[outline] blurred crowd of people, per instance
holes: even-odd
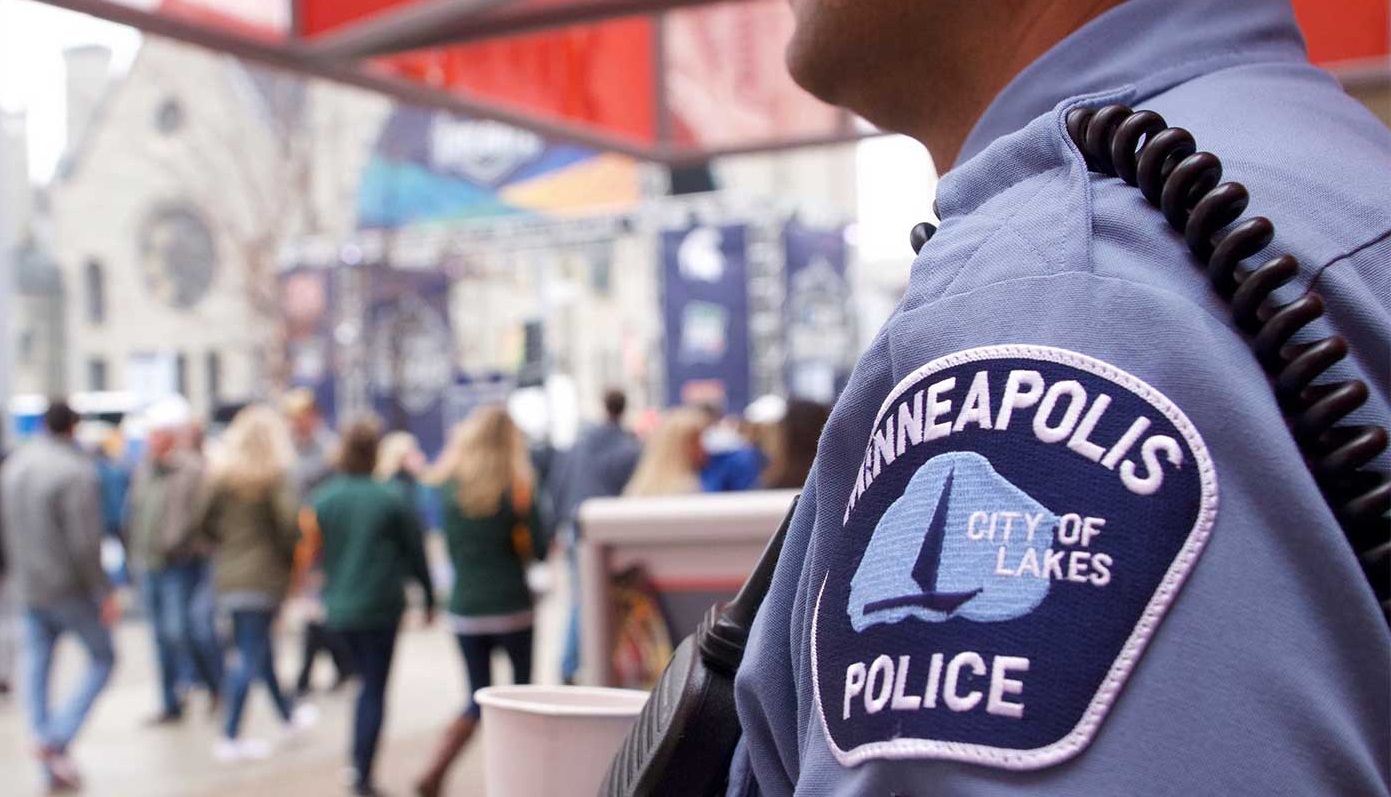
[[[436,585],[426,554],[426,533],[440,531],[450,570],[445,622],[460,650],[470,696],[417,785],[419,795],[440,794],[449,768],[479,726],[474,692],[491,684],[494,651],[506,654],[516,683],[531,682],[535,626],[533,565],[563,550],[571,565],[572,607],[579,607],[579,508],[587,499],[801,487],[829,409],[801,400],[760,399],[744,417],[728,418],[712,407],[679,407],[625,425],[627,398],[616,390],[603,395],[604,416],[564,452],[527,437],[502,406],[481,406],[455,427],[433,464],[410,433],[384,431],[376,419],[355,419],[335,434],[326,426],[311,392],[295,389],[276,406],[245,406],[210,440],[183,398],[158,400],[139,417],[140,445],[126,445],[118,429],[80,433],[80,419],[64,401],[54,400],[44,416],[44,433],[19,448],[0,469],[0,693],[12,689],[15,660],[23,661],[23,697],[44,781],[54,793],[80,788],[81,778],[68,750],[111,674],[117,655],[110,630],[122,612],[117,589],[131,585],[152,631],[159,691],[151,725],[177,725],[199,694],[223,724],[213,757],[226,764],[269,756],[277,745],[241,734],[246,697],[253,686],[267,690],[288,741],[314,727],[318,714],[310,700],[315,660],[327,653],[337,672],[331,689],[359,682],[349,760],[353,794],[375,795],[373,768],[398,630],[412,594],[428,625],[435,617]],[[65,703],[51,707],[49,678],[58,639],[70,635],[89,653],[86,673]],[[276,671],[277,624],[291,600],[301,621],[303,653],[294,688],[285,688]],[[560,674],[572,683],[580,666],[578,608],[568,625]]]

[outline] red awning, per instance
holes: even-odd
[[[501,120],[598,147],[658,161],[679,162],[733,152],[762,150],[853,139],[866,131],[847,114],[824,105],[799,90],[786,75],[781,56],[793,24],[787,0],[744,0],[716,3],[711,0],[43,0],[63,6],[277,66],[389,93],[403,100]],[[1388,80],[1391,27],[1386,0],[1294,0],[1314,61],[1350,77]]]

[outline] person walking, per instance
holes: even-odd
[[[526,580],[526,564],[546,551],[535,497],[536,481],[524,436],[502,407],[491,406],[477,409],[455,430],[431,480],[440,484],[444,500],[444,533],[455,575],[448,611],[449,626],[456,636],[466,668],[470,696],[463,714],[448,728],[432,763],[416,787],[419,794],[431,797],[439,794],[450,766],[475,731],[481,713],[473,695],[492,683],[491,658],[501,648],[511,661],[514,683],[530,684],[535,617],[531,593]]]
[[[623,419],[627,409],[627,397],[621,390],[609,389],[603,397],[606,420],[587,429],[563,458],[557,486],[557,502],[560,534],[567,552],[569,563],[571,605],[561,664],[562,682],[573,683],[580,667],[579,609],[581,590],[578,562],[578,544],[581,530],[578,524],[578,511],[581,504],[592,498],[619,496],[632,477],[643,449],[635,435],[624,426]]]
[[[213,551],[213,575],[218,608],[230,616],[237,659],[224,684],[226,718],[222,735],[213,752],[222,763],[266,757],[270,749],[263,740],[238,738],[244,707],[252,681],[263,682],[289,736],[313,724],[318,717],[310,704],[294,705],[283,692],[276,674],[273,624],[289,586],[299,532],[298,521],[299,500],[290,481],[291,444],[280,417],[267,406],[254,405],[239,412],[223,435],[219,460],[215,463],[196,525],[197,533]]]
[[[180,690],[182,675],[189,669],[210,695],[212,708],[216,709],[222,673],[221,650],[210,627],[211,619],[198,610],[198,590],[208,570],[207,544],[193,534],[195,515],[203,487],[204,469],[201,457],[189,449],[186,437],[192,418],[187,402],[177,396],[157,402],[146,415],[148,436],[146,456],[133,474],[131,486],[131,562],[141,578],[145,604],[151,622],[159,665],[161,709],[150,724],[161,725],[179,722],[184,714]]]
[[[361,683],[355,714],[351,758],[353,794],[369,796],[379,794],[373,783],[373,765],[385,711],[385,695],[400,621],[407,604],[404,584],[412,579],[423,589],[426,623],[433,621],[434,599],[418,521],[412,508],[395,491],[373,478],[381,436],[380,425],[374,419],[353,422],[343,435],[337,473],[313,495],[305,522],[308,537],[296,564],[301,571],[321,552],[326,581],[323,593],[327,626],[345,641]]]
[[[129,575],[125,553],[126,510],[130,485],[131,472],[125,461],[125,444],[123,435],[118,428],[112,428],[105,434],[95,450],[100,489],[103,524],[108,544],[116,546],[121,555],[111,575],[115,584],[122,587],[129,584]]]
[[[338,440],[325,424],[314,393],[307,388],[296,388],[286,393],[280,405],[289,427],[294,453],[291,475],[294,486],[301,498],[307,498],[333,474],[333,460],[337,456]],[[315,561],[300,583],[299,602],[305,607],[301,664],[296,682],[296,694],[302,698],[311,692],[313,670],[320,653],[328,653],[334,665],[337,674],[331,690],[340,689],[353,675],[350,655],[343,641],[324,624],[324,609],[321,597],[323,571]]]
[[[95,465],[79,451],[73,439],[79,416],[63,401],[53,401],[44,416],[45,434],[23,447],[0,468],[0,492],[4,497],[0,512],[0,530],[8,579],[13,581],[14,596],[22,608],[25,700],[45,784],[50,793],[78,789],[81,779],[68,751],[114,669],[115,655],[110,628],[120,616],[120,605],[101,564],[102,529],[98,481]],[[60,638],[71,633],[88,653],[89,663],[75,691],[61,708],[52,711],[49,688],[55,648]]]

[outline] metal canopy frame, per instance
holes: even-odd
[[[342,31],[330,31],[303,39],[307,52],[330,58],[359,58],[481,40],[599,21],[610,18],[658,13],[679,8],[725,2],[730,0],[570,0],[562,4],[552,0],[421,0],[406,6],[383,12],[347,26]],[[293,34],[298,37],[303,33],[296,24]],[[296,9],[300,0],[292,0]]]
[[[142,10],[119,0],[38,0],[43,2],[230,54],[254,62],[378,92],[407,103],[478,117],[494,119],[550,137],[646,160],[678,166],[721,156],[846,142],[878,134],[846,112],[840,112],[830,131],[811,136],[776,137],[733,146],[700,146],[674,142],[672,131],[672,112],[663,71],[667,52],[663,25],[657,24],[654,38],[653,124],[654,140],[647,142],[480,96],[393,74],[371,62],[372,57],[486,40],[624,17],[647,16],[657,18],[672,10],[741,0],[414,0],[360,13],[312,32],[305,29],[304,7],[309,0],[286,0],[290,13],[289,28],[267,37],[245,27],[212,25],[170,13]],[[1391,85],[1391,60],[1382,55],[1323,64],[1349,87]],[[1321,11],[1321,35],[1328,39],[1329,19],[1339,13],[1319,0],[1296,0],[1296,6]],[[1339,0],[1339,5],[1357,9],[1363,16],[1381,0]]]
[[[428,0],[384,12],[309,40],[297,35],[299,0],[292,0],[291,28],[285,38],[270,38],[141,9],[108,0],[38,0],[43,2],[269,66],[377,92],[407,103],[497,121],[535,131],[547,137],[676,167],[701,162],[717,157],[849,142],[879,134],[842,111],[833,132],[823,135],[766,140],[740,146],[694,147],[674,145],[667,139],[669,112],[664,79],[655,80],[656,141],[650,145],[588,126],[542,116],[480,97],[459,93],[385,73],[358,57],[444,43],[453,44],[639,14],[657,15],[673,9],[714,4],[731,0],[538,0]],[[664,60],[664,44],[659,25],[654,60],[659,66]]]

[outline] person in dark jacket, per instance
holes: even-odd
[[[317,717],[311,704],[293,705],[283,692],[276,674],[272,626],[288,590],[299,532],[298,519],[299,502],[289,475],[292,448],[280,417],[266,406],[254,405],[239,412],[224,434],[219,459],[214,467],[196,526],[198,535],[213,548],[213,578],[219,609],[230,615],[238,662],[225,679],[226,715],[224,735],[213,751],[216,759],[226,762],[263,757],[270,751],[262,740],[238,738],[248,688],[255,679],[263,682],[289,734],[312,725]]]
[[[349,425],[342,438],[337,474],[316,491],[311,500],[307,542],[297,563],[301,569],[321,551],[326,580],[323,594],[327,626],[343,638],[362,682],[355,715],[351,760],[355,795],[378,795],[372,780],[374,758],[385,712],[385,696],[400,620],[406,608],[405,582],[415,580],[423,590],[427,624],[433,619],[434,599],[418,521],[412,507],[391,488],[373,479],[381,435],[380,424],[374,420],[361,420]]]
[[[22,448],[0,468],[0,490],[5,496],[0,520],[7,579],[23,612],[25,693],[33,737],[47,787],[52,791],[77,789],[81,779],[67,752],[114,669],[115,655],[110,628],[120,615],[120,603],[101,565],[102,532],[98,480],[94,464],[78,449],[72,437],[79,418],[64,402],[53,401],[44,416],[46,433]],[[90,661],[79,685],[59,711],[50,711],[49,681],[58,640],[69,633],[81,642]],[[4,780],[14,787],[13,775]]]
[[[624,427],[623,420],[627,407],[627,399],[622,391],[611,389],[604,394],[605,421],[587,429],[564,456],[558,486],[557,502],[560,514],[560,530],[570,562],[571,607],[561,665],[562,680],[569,684],[575,680],[580,663],[579,614],[580,587],[577,560],[578,542],[581,531],[577,523],[579,506],[591,498],[619,496],[632,477],[642,452],[641,444],[633,433]]]
[[[444,501],[444,531],[455,576],[448,617],[463,656],[471,694],[463,714],[449,727],[430,768],[417,786],[418,793],[431,797],[440,793],[446,773],[476,728],[480,713],[473,694],[492,683],[491,658],[496,649],[504,650],[511,662],[515,683],[530,683],[535,613],[525,571],[529,561],[546,553],[535,496],[536,476],[529,459],[525,437],[503,408],[491,405],[475,410],[453,433],[448,447],[436,467],[433,480],[441,484]]]

